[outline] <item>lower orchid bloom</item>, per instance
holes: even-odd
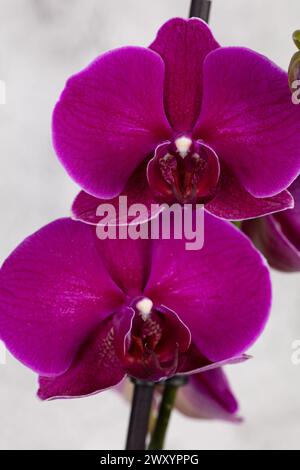
[[[206,216],[206,241],[203,249],[195,252],[186,251],[184,240],[98,240],[94,227],[67,219],[60,219],[43,228],[24,241],[3,264],[0,274],[0,337],[14,356],[40,375],[38,396],[43,399],[59,397],[77,397],[92,394],[116,385],[127,375],[140,379],[158,381],[180,374],[188,374],[211,369],[238,360],[262,332],[269,315],[271,300],[271,288],[269,271],[262,257],[253,247],[250,241],[232,225],[211,216]]]
[[[257,219],[243,222],[242,227],[243,231],[250,237],[256,246],[264,255],[272,267],[281,271],[296,272],[300,272],[300,176],[289,189],[295,200],[295,208],[286,211]]]
[[[207,211],[223,219],[241,220],[269,214],[293,207],[292,197],[286,190],[300,172],[300,108],[292,104],[287,74],[264,56],[245,48],[237,47],[220,47],[206,23],[196,18],[188,20],[175,18],[163,25],[151,47],[123,47],[102,55],[84,70],[69,79],[53,114],[53,141],[58,157],[70,175],[83,189],[73,204],[73,217],[92,223],[98,222],[95,209],[103,200],[114,200],[121,194],[138,203],[171,202],[205,204]]]

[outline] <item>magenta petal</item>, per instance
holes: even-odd
[[[240,420],[236,415],[238,408],[238,404],[236,399],[231,390],[229,383],[222,369],[218,369],[191,376],[188,385],[180,389],[177,396],[176,406],[181,412],[190,417],[204,419],[217,419],[234,422],[239,422]]]
[[[202,87],[203,65],[204,60],[208,53],[219,47],[206,23],[198,19],[187,20],[179,18],[175,18],[164,24],[158,33],[157,37],[150,47],[162,57],[165,63],[166,69],[165,90],[164,94],[166,113],[174,129],[179,132],[191,131],[198,118],[200,110],[202,97]]]
[[[285,236],[298,252],[300,252],[300,177],[298,177],[293,184],[289,187],[289,191],[290,191],[294,199],[295,204],[293,209],[275,215],[276,219],[279,223],[282,231]]]
[[[271,287],[269,271],[263,258],[253,247],[250,241],[231,224],[206,214],[205,219],[205,239],[203,249],[191,253],[185,249],[185,240],[161,240],[156,242],[153,247],[151,274],[144,292],[157,305],[162,304],[175,311],[192,332],[193,342],[202,355],[213,363],[239,355],[246,351],[263,330],[269,315],[271,300]]]
[[[114,347],[114,334],[111,319],[106,319],[98,328],[83,346],[79,352],[74,362],[68,371],[61,375],[56,377],[40,377],[38,395],[42,400],[60,398],[73,398],[85,396],[93,394],[118,384],[123,378],[125,374],[121,367],[120,363],[115,354]]]
[[[79,221],[84,222],[91,225],[97,225],[101,217],[97,214],[97,210],[100,204],[113,204],[113,206],[117,208],[119,197],[114,198],[110,200],[98,198],[89,194],[84,191],[80,191],[74,200],[72,206],[71,211],[71,215],[73,219]],[[115,217],[112,217],[112,223],[116,223]]]
[[[288,188],[294,199],[295,204],[294,208],[283,212],[274,214],[271,216],[251,221],[245,221],[242,225],[243,230],[252,240],[257,247],[265,256],[272,267],[279,270],[289,272],[296,272],[300,271],[300,177]]]
[[[91,224],[96,225],[105,219],[105,223],[111,225],[125,225],[131,223],[135,223],[136,219],[140,223],[154,218],[162,209],[156,202],[149,187],[146,176],[146,169],[143,164],[142,168],[134,172],[123,192],[119,196],[109,200],[102,199],[94,197],[83,191],[78,194],[72,205],[72,215],[75,220],[79,220]],[[104,216],[103,212],[105,204],[113,205],[114,211],[109,208],[109,212]],[[136,204],[142,204],[146,207],[145,214],[139,213]],[[101,214],[98,209],[101,204]],[[132,212],[128,214],[129,207]],[[135,213],[134,207],[138,212]],[[124,198],[121,201],[120,197]],[[125,197],[128,199],[125,201]]]
[[[261,216],[271,214],[275,212],[283,211],[294,206],[293,198],[288,191],[284,191],[275,196],[267,198],[256,198],[246,191],[232,173],[228,169],[223,166],[221,174],[221,178],[215,198],[209,203],[205,207],[207,211],[216,216],[224,219],[233,220],[241,220],[250,219]]]
[[[159,143],[170,136],[171,130],[163,109],[163,95],[164,65],[162,59],[155,53],[146,48],[128,47],[115,50],[101,56],[83,71],[69,79],[54,112],[53,119],[53,138],[56,151],[62,163],[72,178],[88,193],[98,197],[107,198],[115,197],[123,190],[131,174]]]
[[[72,362],[79,348],[95,328],[109,315],[124,302],[124,295],[112,280],[103,265],[95,243],[96,238],[94,230],[84,224],[77,223],[67,219],[61,219],[45,227],[24,241],[5,262],[0,271],[0,336],[12,353],[21,361],[40,374],[49,376],[65,372]]]
[[[210,362],[203,358],[203,357],[199,352],[195,353],[195,348],[192,348],[192,351],[188,351],[188,354],[183,355],[178,374],[183,376],[187,376],[194,375],[200,373],[204,373],[213,370],[218,369],[225,366],[233,365],[237,365],[245,362],[253,358],[248,355],[244,354],[228,359],[220,361],[214,362]]]
[[[151,240],[141,239],[133,240],[128,238],[113,240],[108,239],[104,240],[99,240],[97,249],[108,272],[115,283],[124,293],[128,299],[133,299],[140,296],[148,279],[151,260]]]
[[[262,218],[243,222],[242,229],[264,255],[272,267],[279,270],[287,272],[296,272],[300,271],[300,252],[285,235],[279,222],[277,221],[275,215]]]
[[[204,92],[200,118],[194,131],[195,138],[203,138],[217,153],[221,161],[225,162],[234,172],[242,184],[253,196],[260,197],[274,196],[289,186],[300,172],[300,107],[293,105],[289,88],[287,74],[266,58],[248,49],[232,47],[219,49],[209,54],[204,64]]]
[[[193,342],[187,351],[184,352],[180,357],[178,367],[178,374],[181,375],[191,376],[199,373],[203,373],[223,367],[229,365],[234,365],[242,363],[248,361],[252,357],[245,354],[227,359],[219,361],[213,362],[209,361],[198,349]]]

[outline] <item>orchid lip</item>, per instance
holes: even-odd
[[[220,175],[220,166],[218,157],[214,150],[203,142],[194,140],[185,135],[177,138],[173,141],[166,142],[158,147],[153,158],[148,164],[147,173],[148,182],[155,198],[162,201],[172,203],[177,201],[181,204],[195,203],[204,204],[211,201],[215,197]]]
[[[190,331],[186,326],[174,312],[163,306],[155,306],[153,301],[148,296],[141,296],[132,301],[130,309],[132,313],[129,320],[128,313],[122,312],[119,316],[115,324],[118,332],[120,332],[120,324],[126,325],[123,331],[127,331],[124,337],[125,340],[121,349],[117,348],[120,360],[126,373],[139,379],[150,378],[156,381],[166,377],[170,377],[176,373],[179,363],[180,354],[188,350],[191,340]]]

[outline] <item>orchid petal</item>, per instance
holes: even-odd
[[[203,249],[191,253],[185,249],[185,240],[159,240],[153,246],[151,274],[144,292],[156,304],[162,304],[175,311],[192,332],[193,342],[204,357],[213,362],[225,360],[241,354],[247,350],[263,330],[269,315],[271,300],[271,290],[270,275],[265,262],[246,237],[237,230],[233,225],[206,214],[205,219],[205,240]]]
[[[214,148],[220,159],[228,165],[248,192],[257,197],[268,197],[276,195],[287,188],[299,174],[300,168],[300,108],[292,103],[287,74],[263,56],[245,48],[231,47],[218,49],[208,55],[204,64],[204,92],[200,118],[194,130],[194,137],[202,139]]]
[[[289,191],[290,191],[294,199],[295,204],[293,208],[282,213],[275,215],[276,219],[279,223],[282,231],[285,236],[293,245],[298,252],[300,252],[300,177],[298,177],[293,184],[289,187]]]
[[[72,178],[89,194],[102,198],[111,198],[117,196],[124,188],[128,179],[141,162],[152,152],[159,143],[170,136],[171,130],[163,109],[163,95],[164,65],[162,60],[156,53],[145,48],[127,47],[112,51],[101,56],[83,71],[69,79],[54,112],[53,119],[53,137],[55,149],[62,163]]]
[[[84,224],[74,222],[68,219],[60,219],[43,228],[23,242],[3,264],[0,274],[0,336],[10,351],[21,361],[40,374],[49,376],[63,373],[69,368],[79,348],[99,324],[124,302],[124,295],[108,274],[102,262],[96,247],[94,230]]]
[[[97,246],[98,252],[101,256],[102,261],[107,271],[115,283],[124,293],[127,297],[133,299],[141,296],[149,275],[149,271],[151,263],[151,240],[145,239],[139,239],[135,240],[128,238],[124,239],[113,239],[99,240]]]
[[[233,422],[241,422],[236,414],[238,410],[238,404],[235,397],[232,392],[228,381],[222,369],[218,369],[207,372],[191,376],[188,385],[180,388],[177,394],[176,405],[177,409],[184,414],[190,417],[204,419],[218,419]]]
[[[100,207],[104,208],[107,203],[114,207],[109,209],[108,213],[105,218],[105,222],[110,225],[114,226],[143,223],[156,217],[162,210],[161,205],[156,202],[149,187],[146,177],[146,169],[144,165],[135,172],[129,180],[123,192],[118,197],[108,200],[97,198],[83,191],[80,192],[75,199],[72,206],[72,216],[75,220],[79,220],[94,225],[102,224],[103,214],[98,212]],[[132,212],[136,204],[143,204],[145,208],[145,216],[142,214],[129,214],[127,210],[131,207]]]
[[[189,351],[184,355],[182,355],[178,375],[186,376],[190,376],[201,373],[205,373],[225,366],[236,365],[241,364],[253,358],[249,355],[243,354],[239,356],[221,361],[214,362],[210,362],[203,358],[197,349],[193,344]]]
[[[202,96],[203,63],[207,54],[219,47],[219,44],[215,41],[209,28],[204,21],[195,18],[188,20],[176,18],[165,23],[159,31],[157,37],[150,47],[160,55],[164,61],[166,69],[165,86],[165,90],[164,94],[166,113],[172,126],[176,132],[190,132],[198,118],[200,111]]]
[[[285,210],[293,207],[294,203],[292,195],[286,190],[275,196],[267,198],[256,198],[246,191],[229,169],[223,165],[222,169],[221,178],[217,192],[213,200],[205,206],[206,210],[217,217],[230,220],[244,220],[262,216]]]
[[[274,216],[269,216],[262,218],[243,222],[242,227],[243,232],[252,240],[255,245],[264,255],[272,267],[281,271],[290,272],[296,272],[300,271],[300,250],[298,250],[284,234],[281,225]]]
[[[122,380],[125,374],[118,359],[115,354],[114,345],[114,334],[111,319],[108,319],[102,323],[80,350],[70,369],[63,374],[56,377],[40,377],[38,395],[42,400],[46,400],[60,398],[75,398],[94,394],[116,385]]]
[[[296,272],[300,271],[300,177],[288,188],[294,199],[295,206],[291,209],[262,218],[256,220],[243,222],[242,229],[253,242],[256,246],[265,256],[272,267],[279,270],[289,272]]]

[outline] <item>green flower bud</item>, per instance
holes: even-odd
[[[294,91],[293,83],[297,80],[300,80],[300,52],[297,52],[292,58],[289,68],[288,75],[290,88]]]
[[[296,46],[300,51],[300,30],[298,30],[293,33],[293,39]]]
[[[292,91],[296,90],[295,89],[293,85],[296,80],[300,80],[300,30],[298,30],[293,33],[293,40],[296,46],[299,50],[299,52],[295,53],[291,60],[288,73],[289,83],[289,85]]]

